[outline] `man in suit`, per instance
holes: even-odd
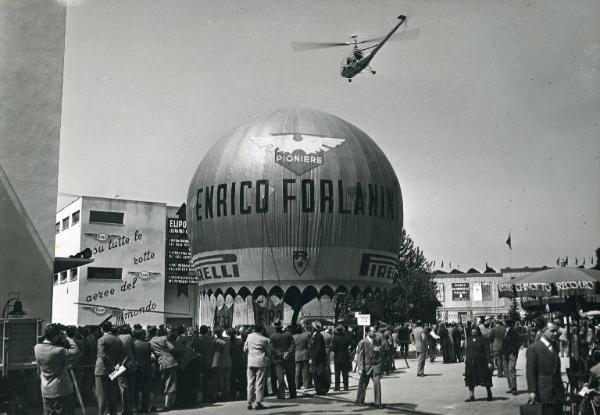
[[[247,390],[248,409],[252,409],[253,402],[256,403],[255,409],[265,409],[262,403],[264,394],[265,368],[267,364],[266,360],[271,353],[271,348],[270,341],[265,334],[265,328],[260,324],[256,324],[253,332],[248,336],[244,345],[244,351],[248,357],[247,378],[248,392]]]
[[[119,395],[117,381],[111,381],[108,376],[122,361],[123,346],[121,341],[117,336],[113,334],[113,328],[110,321],[105,321],[101,326],[103,335],[98,339],[97,346],[97,356],[94,373],[95,377],[96,396],[98,401],[98,415],[105,415],[106,411],[111,415],[116,415]]]
[[[295,346],[291,333],[284,331],[280,320],[276,320],[274,323],[275,332],[270,337],[272,348],[272,362],[275,366],[278,387],[277,390],[277,399],[285,399],[286,384],[285,379],[287,377],[290,399],[296,398],[296,389],[293,365],[294,364]]]
[[[329,386],[327,379],[328,372],[326,368],[327,359],[325,341],[321,333],[322,329],[321,323],[317,321],[312,323],[313,331],[311,339],[309,352],[310,356],[310,361],[315,389],[316,395],[324,395],[328,392]]]
[[[373,380],[375,405],[382,409],[381,396],[381,387],[380,382],[383,369],[384,358],[383,353],[384,352],[381,337],[377,335],[375,327],[370,327],[369,332],[367,337],[359,342],[356,353],[357,365],[357,369],[360,374],[356,400],[355,404],[363,405],[365,401],[366,390],[371,379]]]
[[[199,330],[199,336],[195,341],[193,347],[194,351],[201,355],[202,359],[202,366],[206,371],[207,373],[202,375],[202,382],[201,389],[203,393],[203,402],[213,402],[211,379],[209,375],[210,369],[212,365],[214,350],[214,337],[209,333],[209,329],[206,325],[202,325]]]
[[[410,342],[410,331],[407,323],[403,323],[399,328],[397,334],[396,342],[400,347],[400,356],[406,358],[407,358],[408,354],[408,346]]]
[[[562,415],[562,405],[565,393],[561,378],[561,365],[560,358],[558,354],[559,348],[556,342],[559,336],[558,326],[552,322],[547,322],[541,330],[541,336],[539,340],[534,342],[527,350],[526,355],[526,373],[529,395],[529,400],[533,402],[541,402],[544,406],[544,414]]]
[[[125,373],[118,377],[118,383],[121,394],[122,408],[122,415],[131,415],[133,412],[133,390],[136,388],[134,384],[136,379],[135,374],[137,370],[133,346],[134,342],[134,339],[131,334],[132,331],[130,325],[125,325],[122,330],[122,333],[118,336],[123,346],[121,358],[121,363],[126,369]]]
[[[514,326],[515,322],[511,319],[506,319],[506,330],[502,352],[504,372],[508,382],[508,389],[506,393],[512,393],[513,395],[517,395],[516,371],[516,363],[521,344],[520,337]]]
[[[295,383],[298,388],[302,387],[306,388],[309,387],[309,344],[311,335],[310,331],[306,330],[303,331],[301,327],[298,327],[299,332],[294,336],[295,350]]]
[[[43,342],[34,346],[34,353],[40,374],[41,386],[41,391],[45,415],[74,415],[75,411],[73,396],[73,385],[68,373],[68,368],[71,363],[79,358],[81,354],[73,338],[66,338],[57,324],[47,324]]]
[[[138,329],[133,331],[132,335],[134,339],[133,348],[137,369],[134,375],[136,379],[133,386],[134,405],[137,409],[139,413],[147,413],[149,410],[150,394],[152,383],[152,375],[153,377],[151,362],[151,347],[149,343],[145,341],[145,331]],[[141,402],[140,399],[140,392],[141,394]]]
[[[343,326],[339,325],[335,329],[332,341],[332,350],[334,354],[335,388],[336,392],[340,390],[340,374],[342,375],[343,383],[345,392],[349,390],[348,375],[351,368],[350,353],[352,345],[352,341],[349,335],[345,331]]]
[[[218,397],[223,401],[229,400],[230,396],[231,364],[231,357],[230,350],[231,342],[229,337],[223,337],[224,328],[218,326],[214,328],[214,330],[216,336],[213,359],[212,366],[214,395]]]
[[[410,342],[414,345],[416,352],[418,361],[417,364],[417,376],[420,377],[425,376],[424,371],[426,357],[427,351],[427,337],[424,331],[421,320],[418,320],[415,327],[412,331],[410,335]]]

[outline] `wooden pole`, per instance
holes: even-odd
[[[82,411],[82,415],[87,415],[86,412],[85,406],[83,401],[75,375],[72,368],[69,368],[69,372],[71,376],[72,380]]]

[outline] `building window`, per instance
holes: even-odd
[[[119,224],[123,224],[124,214],[123,212],[99,211],[90,210],[90,215],[89,222],[100,223]]]
[[[67,217],[62,220],[62,230],[64,230],[68,228],[69,228],[69,217]]]
[[[73,213],[72,216],[71,224],[74,225],[78,223],[79,223],[80,217],[80,211],[77,211]]]
[[[71,271],[70,281],[76,281],[78,277],[78,268],[73,268]]]
[[[481,287],[482,289],[482,301],[491,301],[493,300],[492,295],[492,284],[490,283],[482,283]]]
[[[67,271],[64,271],[60,273],[60,283],[62,284],[66,282],[67,280]]]
[[[58,274],[54,274],[53,281],[53,285],[56,286],[58,285]]]
[[[55,234],[58,234],[60,231],[60,222],[56,222],[55,227]]]
[[[122,268],[115,268],[93,267],[87,267],[87,273],[88,279],[107,279],[120,280],[122,277]]]

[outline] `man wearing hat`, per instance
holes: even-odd
[[[294,368],[295,344],[291,333],[283,330],[282,324],[280,320],[276,320],[274,323],[275,332],[271,334],[270,339],[272,346],[272,361],[275,367],[277,379],[277,395],[278,399],[285,399],[285,395],[286,385],[285,378],[287,378],[290,396],[290,400],[296,398],[296,388],[294,376]]]
[[[315,385],[315,391],[317,395],[324,395],[328,392],[329,384],[327,380],[327,373],[326,364],[327,360],[325,342],[321,333],[322,329],[321,323],[317,321],[312,323],[313,333],[310,345],[310,363],[312,368],[314,387]]]

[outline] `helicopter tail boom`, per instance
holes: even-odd
[[[399,21],[400,20],[388,34],[383,38],[381,42],[376,45],[371,52],[369,56],[373,57],[378,51],[390,38],[406,20],[408,18],[404,15],[402,15],[398,16]]]

